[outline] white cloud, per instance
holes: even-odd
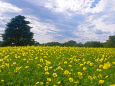
[[[66,14],[71,15],[75,13],[79,14],[92,13],[97,13],[102,12],[105,8],[108,0],[100,0],[99,3],[96,4],[96,7],[92,8],[91,7],[93,2],[94,4],[95,0],[45,0],[39,1],[41,0],[35,0],[33,1],[25,0],[28,1],[37,5],[40,5],[45,7],[55,12],[58,12]]]
[[[2,1],[0,1],[0,23],[3,27],[11,18],[13,16],[8,14],[12,13],[19,13],[23,10],[9,3]]]
[[[0,15],[1,13],[10,12],[15,12],[13,13],[17,12],[21,12],[23,10],[11,4],[6,2],[0,1]]]
[[[0,24],[6,24],[4,23],[12,17],[9,15],[6,14],[8,13],[18,13],[22,11],[23,10],[9,3],[2,1],[0,1]]]
[[[77,31],[74,33],[76,36],[80,36],[80,38],[82,42],[85,41],[92,41],[90,40],[97,41],[106,41],[108,38],[108,36],[113,35],[115,34],[115,24],[111,23],[106,23],[106,21],[109,21],[105,19],[111,16],[104,14],[106,15],[103,15],[99,17],[95,16],[97,15],[92,15],[87,17],[86,22],[85,22],[81,24],[77,27]]]
[[[35,40],[41,43],[52,42],[50,41],[55,41],[55,38],[58,34],[56,32],[60,31],[53,25],[49,23],[39,22],[41,21],[37,18],[33,16],[26,16],[28,21],[32,22],[31,23],[30,26],[32,27],[31,31],[35,34],[34,35]]]
[[[111,16],[108,15],[104,15],[98,18],[96,18],[92,16],[90,16],[88,22],[90,22],[90,26],[93,25],[94,25],[96,29],[103,30],[101,31],[113,33],[114,30],[115,32],[115,24],[111,24],[110,22],[110,24],[106,24],[106,23],[105,19]]]
[[[115,11],[115,0],[107,0],[107,4],[106,9],[107,13],[109,11],[110,12],[111,11]]]

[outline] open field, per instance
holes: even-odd
[[[1,47],[0,50],[0,86],[115,86],[115,71],[114,73],[115,67],[115,48],[91,48],[67,47],[38,47],[30,46],[32,47],[27,46],[29,47]]]

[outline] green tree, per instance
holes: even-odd
[[[113,48],[111,47],[115,48],[115,35],[113,36],[109,36],[109,41],[108,39],[104,45],[106,47],[108,47]]]
[[[103,44],[97,41],[89,41],[85,43],[84,46],[87,47],[103,47]]]
[[[6,30],[5,28],[5,33],[2,35],[4,43],[3,41],[4,46],[5,45],[11,46],[12,45],[17,46],[32,45],[34,42],[33,38],[33,34],[34,33],[30,32],[31,27],[27,24],[30,24],[30,22],[25,20],[25,17],[20,15],[16,16],[16,17],[11,19],[11,20],[7,25]]]
[[[57,42],[49,42],[44,45],[46,46],[61,46],[61,43]]]
[[[63,46],[76,46],[77,45],[76,41],[72,40],[69,41],[64,43]]]
[[[0,41],[0,48],[2,45],[2,41]]]

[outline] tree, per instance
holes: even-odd
[[[61,43],[57,42],[49,42],[44,45],[46,46],[61,46]]]
[[[84,46],[87,47],[103,47],[102,43],[101,43],[97,41],[89,41],[85,43]]]
[[[64,43],[63,46],[76,46],[77,45],[76,41],[71,40],[69,41]]]
[[[77,43],[77,45],[75,46],[81,47],[85,46],[81,43]]]
[[[2,45],[2,41],[0,41],[0,48]]]
[[[113,36],[109,36],[109,41],[108,39],[104,45],[106,47],[108,47],[113,48],[111,47],[115,48],[115,35]]]
[[[40,43],[36,41],[34,43],[35,47],[36,46],[40,45]]]
[[[2,35],[3,39],[4,43],[3,41],[4,45],[12,46],[11,45],[17,46],[32,45],[34,42],[33,38],[33,34],[34,33],[30,32],[31,27],[27,24],[30,24],[30,22],[25,20],[25,17],[20,15],[16,16],[16,17],[11,19],[11,20],[7,25],[6,30],[5,28],[5,33]]]

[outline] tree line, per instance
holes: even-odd
[[[33,37],[34,33],[31,32],[31,28],[33,28],[28,25],[29,23],[30,25],[30,22],[26,20],[25,21],[25,17],[20,15],[17,16],[14,17],[14,19],[13,17],[9,23],[7,23],[4,33],[2,35],[3,41],[0,41],[0,46],[25,46],[29,45],[30,46],[32,45],[39,46],[37,45],[42,46],[64,46],[79,47],[104,47],[115,48],[115,35],[111,36],[109,36],[109,38],[106,42],[102,43],[99,41],[89,41],[83,44],[84,43],[77,43],[76,41],[72,40],[69,41],[64,43],[54,42],[50,42],[41,44],[33,39]]]
[[[102,43],[99,41],[87,41],[87,42],[83,44],[84,43],[77,43],[76,41],[72,40],[69,41],[64,43],[54,42],[52,42],[41,44],[38,45],[47,46],[65,46],[78,47],[104,47],[111,48],[115,48],[115,40],[115,36],[109,36],[109,40],[105,41],[107,42]],[[114,39],[114,40],[112,39],[113,37]]]

